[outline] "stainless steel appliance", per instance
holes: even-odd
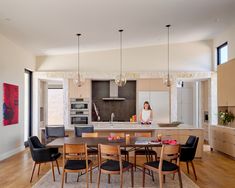
[[[85,99],[81,98],[71,98],[70,101],[70,124],[73,125],[84,124],[88,124],[89,120],[89,101]]]

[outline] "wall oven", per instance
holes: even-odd
[[[70,101],[70,123],[71,125],[88,124],[89,120],[89,101],[85,99],[81,98],[71,98]]]

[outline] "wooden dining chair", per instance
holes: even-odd
[[[126,150],[126,148],[122,148],[124,149],[121,149],[121,155],[124,155],[125,157],[125,161],[129,161],[129,151]],[[125,133],[123,132],[118,132],[112,133],[111,131],[110,136],[119,136],[121,138],[125,138]]]
[[[92,182],[92,164],[91,160],[88,160],[87,151],[87,145],[85,144],[64,144],[63,149],[63,169],[61,187],[63,188],[64,184],[64,178],[66,183],[67,181],[67,173],[77,173],[81,172],[81,173],[85,171],[86,175],[87,188],[88,186],[89,188],[89,179],[88,168],[90,171],[90,182]]]
[[[98,133],[96,132],[92,132],[94,133],[82,133],[82,137],[87,138],[93,138],[98,137]],[[88,148],[87,152],[89,157],[90,156],[96,155],[97,157],[98,153],[98,149],[96,148]]]
[[[134,185],[133,166],[130,162],[122,160],[120,146],[118,145],[107,145],[99,144],[98,147],[99,154],[98,161],[99,165],[98,166],[99,171],[98,176],[98,180],[97,187],[99,188],[100,184],[101,173],[108,174],[108,183],[110,183],[110,176],[116,174],[120,174],[120,188],[124,187],[123,186],[123,172],[128,171],[130,168],[131,170],[131,187],[135,186]]]
[[[148,148],[142,149],[138,149],[134,151],[134,161],[135,171],[136,169],[136,159],[138,155],[142,156],[146,156],[147,163],[149,160],[149,156],[152,160],[154,155],[155,156],[155,160],[157,160],[157,152],[155,151],[150,147]],[[135,135],[135,137],[145,137],[147,138],[151,137],[151,133],[149,132],[136,132]]]
[[[182,181],[180,167],[180,145],[163,145],[161,150],[160,161],[154,161],[145,163],[143,167],[143,188],[145,185],[145,170],[147,169],[158,173],[159,175],[159,180],[160,188],[164,187],[163,186],[163,182],[165,181],[165,175],[169,174],[173,174],[178,173],[179,179],[179,183],[181,188],[183,187],[182,185]],[[176,160],[176,163],[169,162],[169,161],[173,161],[171,160]]]

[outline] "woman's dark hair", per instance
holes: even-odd
[[[148,110],[152,110],[150,105],[148,101],[146,101],[145,100],[144,105],[147,104],[148,104]]]

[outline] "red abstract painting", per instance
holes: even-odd
[[[19,91],[18,86],[10,84],[4,83],[3,86],[3,94],[4,98],[3,109],[3,125],[5,126],[9,125],[16,124],[18,123],[19,113],[19,104],[18,93]]]

